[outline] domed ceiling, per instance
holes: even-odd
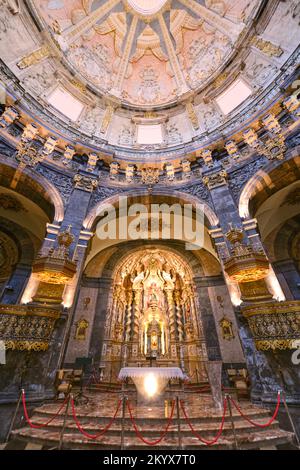
[[[63,51],[65,64],[78,73],[93,87],[103,94],[109,94],[134,107],[154,107],[173,104],[190,93],[200,90],[215,78],[234,52],[236,45],[245,29],[248,18],[257,2],[245,0],[236,1],[152,0],[35,0],[35,4],[50,28],[55,39]]]
[[[242,141],[242,133],[251,125],[256,129],[261,128],[260,117],[270,112],[278,114],[280,110],[276,104],[281,98],[289,76],[296,74],[300,53],[299,2],[293,0],[265,2],[261,0],[27,0],[5,0],[0,10],[0,80],[5,84],[6,104],[18,103],[22,126],[35,120],[41,137],[54,136],[61,148],[71,144],[81,154],[95,152],[104,158],[137,163],[178,161],[188,155],[195,159],[204,149],[217,150],[228,140]]]

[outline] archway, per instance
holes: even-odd
[[[260,236],[281,286],[287,300],[300,299],[299,285],[300,281],[300,275],[298,259],[299,255],[297,249],[299,227],[300,161],[300,157],[296,156],[282,163],[274,162],[263,172],[258,172],[246,185],[240,197],[240,215],[247,217],[254,217],[257,221]]]

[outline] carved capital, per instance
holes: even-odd
[[[80,174],[76,174],[73,181],[75,188],[89,192],[91,192],[98,187],[98,181],[94,178],[87,176],[82,175]]]
[[[227,173],[225,170],[221,170],[204,176],[203,179],[204,184],[208,187],[209,190],[214,189],[220,186],[227,185]]]

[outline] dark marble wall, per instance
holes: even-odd
[[[29,351],[18,351],[8,350],[6,353],[6,365],[0,365],[0,441],[3,441],[6,436],[8,428],[14,412],[16,403],[20,395],[21,389],[24,388],[26,395],[29,408],[37,406],[38,403],[43,402],[48,399],[53,399],[55,394],[54,384],[57,370],[60,366],[61,349],[62,341],[66,325],[66,316],[64,313],[61,318],[56,323],[54,332],[48,350],[43,352]]]
[[[4,289],[2,296],[0,300],[2,304],[15,304],[19,303],[21,297],[24,289],[30,276],[31,272],[31,266],[19,264],[16,267],[10,278],[6,284],[7,288]]]

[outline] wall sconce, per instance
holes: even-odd
[[[230,341],[234,339],[235,337],[235,336],[233,332],[232,323],[225,315],[219,322],[219,324],[222,330],[222,336],[224,340]]]

